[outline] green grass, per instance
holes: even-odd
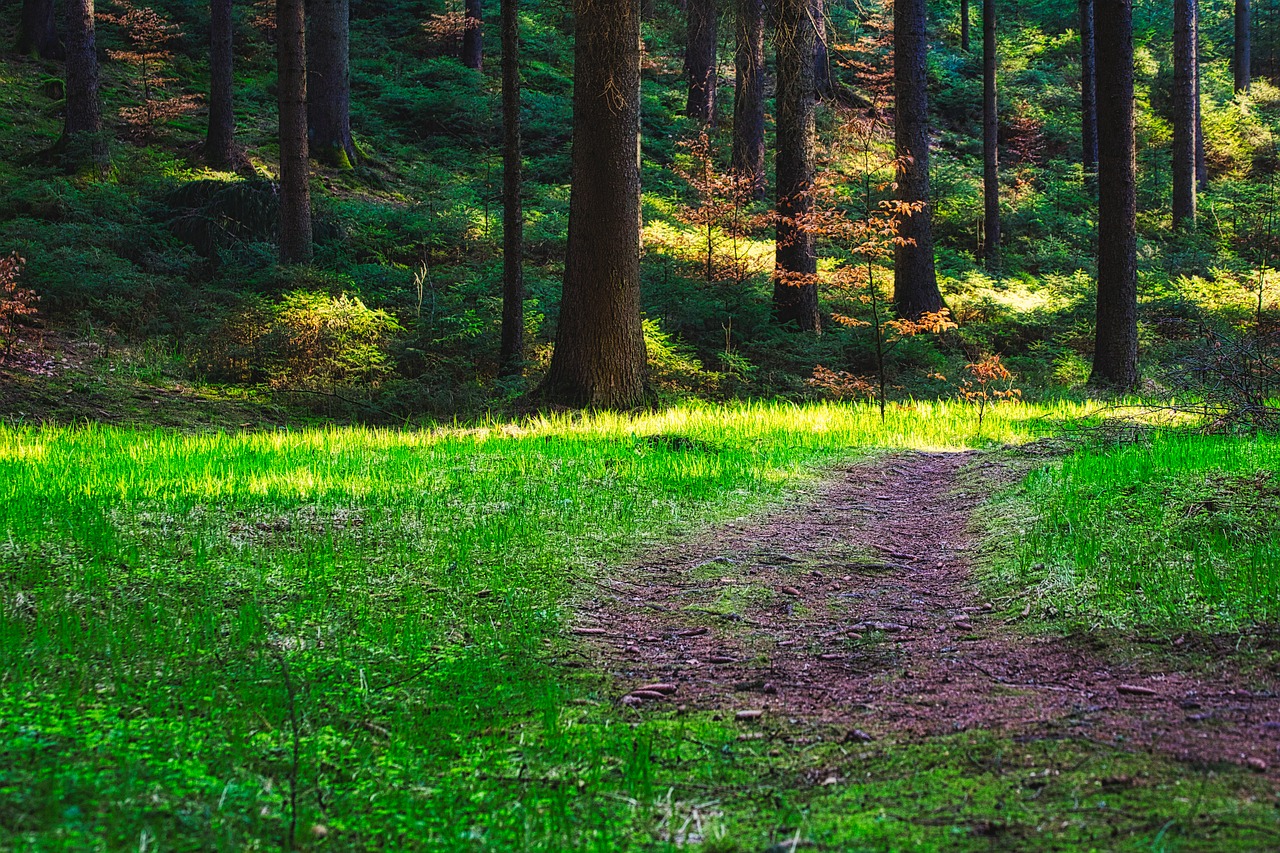
[[[0,849],[260,849],[295,842],[305,848],[560,850],[672,849],[682,839],[708,850],[758,850],[798,835],[837,849],[989,849],[989,834],[1013,840],[1114,838],[1136,850],[1179,837],[1212,838],[1234,819],[1274,831],[1275,812],[1255,781],[1229,770],[1181,801],[1182,768],[1088,744],[1023,745],[975,733],[917,745],[841,745],[841,732],[781,721],[765,724],[762,740],[740,740],[741,725],[708,714],[636,713],[611,703],[616,691],[585,664],[563,631],[573,599],[593,576],[620,566],[649,541],[690,535],[714,520],[756,511],[814,482],[821,466],[889,447],[958,448],[972,444],[974,413],[966,407],[934,403],[894,409],[883,427],[870,407],[754,405],[678,409],[635,418],[599,414],[421,433],[354,429],[199,434],[108,428],[0,427]],[[983,434],[1005,442],[1032,438],[1075,407],[1003,406],[990,417]],[[1045,786],[1027,774],[1056,768],[1063,778]]]
[[[1006,565],[1006,577],[1018,586],[1037,585],[1044,600],[1073,618],[1125,625],[1196,627],[1207,630],[1229,630],[1260,621],[1274,621],[1280,612],[1280,440],[1276,437],[1204,437],[1183,433],[1160,433],[1148,442],[1119,448],[1085,450],[1032,474],[1005,503],[1014,508],[1013,527],[997,534],[1019,556]]]

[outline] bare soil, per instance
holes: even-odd
[[[1088,630],[1056,635],[1019,628],[1030,611],[1021,601],[991,603],[972,575],[977,543],[971,517],[991,491],[1015,480],[1020,469],[998,455],[910,453],[868,462],[839,472],[809,499],[769,517],[730,524],[653,554],[597,583],[573,630],[594,648],[598,663],[629,693],[617,698],[641,712],[675,705],[723,712],[748,722],[773,717],[846,727],[845,740],[920,739],[972,729],[992,730],[1020,737],[1078,737],[1200,762],[1234,762],[1275,776],[1280,760],[1280,680],[1275,672],[1246,670],[1221,659],[1213,670],[1171,640],[1155,652],[1102,643]]]

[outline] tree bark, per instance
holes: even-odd
[[[23,0],[21,15],[15,49],[18,54],[33,56],[43,59],[63,59],[65,55],[64,47],[57,36],[54,0]]]
[[[718,34],[718,10],[716,0],[689,0],[687,12],[687,34],[685,68],[689,85],[686,112],[688,117],[703,124],[712,124],[714,120],[717,83],[716,64],[716,53]]]
[[[280,259],[283,264],[308,263],[312,257],[312,227],[309,180],[310,176],[307,127],[307,83],[304,0],[277,0],[276,4],[280,170]]]
[[[350,13],[349,0],[307,0],[310,22],[307,43],[307,106],[308,134],[311,156],[321,163],[338,168],[352,168],[358,159],[350,129]]]
[[[107,142],[103,132],[99,86],[99,71],[97,59],[94,0],[68,0],[66,8],[66,62],[64,132],[57,146],[73,162],[85,156],[99,164],[105,163],[108,157]]]
[[[1251,0],[1235,0],[1234,11],[1234,35],[1233,58],[1234,91],[1238,93],[1246,93],[1250,90],[1251,78]]]
[[[1098,288],[1095,354],[1091,382],[1124,390],[1134,389],[1138,383],[1137,356],[1136,193],[1132,0],[1106,0],[1098,5],[1096,35],[1099,150]]]
[[[639,156],[640,0],[573,0],[576,16],[571,193],[566,266],[556,345],[541,393],[551,402],[580,407],[632,408],[648,401],[646,352],[640,315],[639,232],[641,221]]]
[[[469,24],[463,36],[460,59],[465,66],[480,71],[483,66],[483,0],[465,0],[465,15]]]
[[[233,64],[234,60],[233,37],[232,0],[210,0],[211,25],[210,36],[210,83],[209,120],[204,150],[205,161],[217,168],[227,168],[233,165],[234,159]]]
[[[503,254],[504,258],[503,305],[499,374],[503,376],[520,375],[524,361],[524,298],[521,113],[521,84],[519,58],[519,0],[501,0],[502,74],[502,99],[504,138],[503,204],[504,208]]]
[[[750,178],[756,199],[763,198],[767,189],[767,178],[765,166],[764,35],[764,0],[736,0],[735,96],[733,126],[732,165],[737,174]]]
[[[1173,52],[1174,56],[1172,165],[1172,211],[1174,228],[1194,228],[1196,220],[1196,78],[1195,57],[1197,40],[1195,16],[1193,10],[1194,0],[1174,0]]]
[[[895,249],[894,299],[899,316],[915,319],[925,312],[936,312],[943,306],[936,279],[931,219],[929,149],[930,143],[927,92],[927,25],[925,0],[897,0],[894,5],[895,140],[896,156],[906,164],[898,178],[898,199],[904,202],[925,204],[921,211],[903,219],[899,233],[908,243]]]
[[[983,138],[984,162],[984,257],[987,269],[996,269],[999,264],[1001,233],[999,181],[997,76],[996,5],[995,0],[983,0],[984,60]]]
[[[801,331],[819,331],[821,326],[818,304],[814,236],[801,226],[802,218],[811,210],[816,147],[814,56],[816,34],[809,0],[779,0],[777,10],[776,178],[777,188],[776,264],[773,301],[776,318],[781,324],[794,323]]]
[[[825,9],[826,5],[825,0],[813,0],[813,16],[816,30],[815,43],[815,87],[817,95],[822,98],[829,98],[833,95]]]
[[[962,51],[966,53],[970,52],[970,45],[971,41],[970,32],[970,11],[969,0],[960,0],[960,46]]]
[[[1082,168],[1085,184],[1096,189],[1098,154],[1095,31],[1095,21],[1094,0],[1079,0],[1080,35],[1081,41],[1081,106],[1082,128]]]

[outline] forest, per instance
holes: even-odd
[[[0,0],[0,850],[690,850],[714,853],[905,850],[1280,850],[1280,5],[1264,0]]]

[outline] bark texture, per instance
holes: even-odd
[[[897,247],[895,253],[894,300],[900,316],[914,319],[926,312],[938,311],[944,306],[936,282],[932,237],[929,162],[929,134],[926,66],[927,52],[926,0],[897,0],[894,5],[895,144],[896,155],[907,163],[898,180],[898,199],[911,203],[924,203],[924,209],[902,221],[900,235],[912,242]]]
[[[519,0],[502,0],[501,9],[502,71],[502,98],[504,141],[503,206],[503,253],[504,257],[503,306],[499,373],[504,376],[520,375],[524,361],[524,303],[522,174],[520,49],[519,30]]]
[[[777,10],[776,180],[777,184],[776,270],[774,284],[774,310],[779,323],[795,323],[803,331],[820,330],[816,276],[816,254],[813,235],[798,227],[798,221],[811,210],[816,146],[814,61],[816,33],[809,0],[779,0]]]
[[[101,163],[106,161],[108,154],[102,125],[95,23],[94,0],[68,0],[66,8],[66,57],[64,131],[58,146],[72,163],[83,158]]]
[[[64,48],[57,35],[54,4],[53,0],[23,0],[15,51],[19,54],[33,56],[43,59],[62,59],[65,55]]]
[[[685,69],[688,81],[688,93],[686,111],[688,117],[704,124],[712,124],[715,117],[716,89],[716,60],[718,33],[718,11],[717,0],[689,0],[687,8],[687,36],[685,62]]]
[[[230,167],[234,161],[233,65],[234,60],[233,37],[232,0],[210,0],[211,25],[210,36],[210,82],[209,121],[204,150],[205,159],[210,165],[220,168]]]
[[[358,159],[351,133],[350,120],[350,13],[349,0],[307,0],[307,8],[310,14],[310,26],[307,38],[307,106],[308,136],[311,154],[317,161],[339,168],[352,168]]]
[[[966,53],[970,51],[971,42],[970,29],[970,11],[969,0],[960,0],[960,46],[962,51]]]
[[[1234,90],[1238,93],[1248,92],[1251,84],[1251,0],[1235,0],[1234,9],[1234,31],[1233,64]]]
[[[831,98],[834,93],[832,85],[830,57],[828,46],[828,36],[826,16],[826,0],[813,0],[813,14],[816,31],[814,64],[815,70],[815,88],[818,95],[823,98]]]
[[[465,0],[465,14],[469,24],[463,36],[460,58],[464,66],[477,70],[483,70],[483,0]]]
[[[996,0],[983,0],[984,61],[983,136],[984,166],[984,260],[989,270],[999,266],[1001,232],[999,180],[997,75],[998,65],[996,33]]]
[[[1097,7],[1097,78],[1099,149],[1099,186],[1098,281],[1096,340],[1092,383],[1124,390],[1137,386],[1136,200],[1132,0],[1103,0]]]
[[[312,255],[312,227],[309,180],[310,176],[307,128],[307,83],[304,0],[278,0],[276,5],[280,171],[280,259],[285,264],[310,262]]]
[[[632,408],[648,401],[646,354],[640,314],[639,233],[641,219],[639,155],[640,0],[573,0],[576,17],[573,111],[572,183],[565,278],[555,350],[541,393],[551,402],[580,407]]]
[[[1174,0],[1174,23],[1173,44],[1174,66],[1173,97],[1172,178],[1172,211],[1174,228],[1194,227],[1196,220],[1196,163],[1197,121],[1196,48],[1197,40],[1194,0]]]
[[[736,0],[735,94],[733,124],[732,166],[738,174],[751,177],[756,198],[763,198],[767,188],[767,178],[765,169],[764,32],[765,0]]]
[[[1082,168],[1085,184],[1096,187],[1098,156],[1096,73],[1095,23],[1094,0],[1079,0],[1079,21],[1081,45],[1081,92]]]

